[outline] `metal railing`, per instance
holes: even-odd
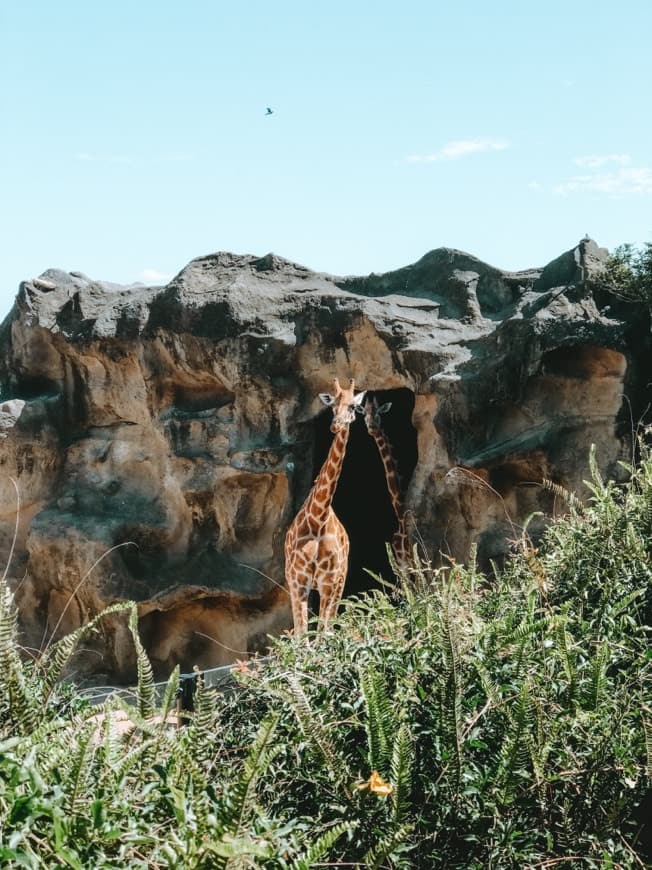
[[[194,708],[194,696],[197,684],[197,679],[200,675],[205,686],[213,688],[227,689],[235,685],[233,674],[236,665],[226,665],[202,671],[195,671],[191,673],[180,673],[179,678],[179,686],[177,694],[177,710],[191,712]],[[121,698],[128,704],[135,703],[138,694],[137,687],[95,686],[79,690],[79,696],[92,705],[102,705],[109,697],[116,696]],[[169,681],[154,682],[157,698],[161,700]],[[260,662],[268,661],[270,657],[265,657],[256,660]]]

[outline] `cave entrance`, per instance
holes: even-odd
[[[398,525],[388,492],[383,464],[375,440],[368,434],[362,415],[357,415],[352,425],[341,475],[333,502],[333,508],[346,529],[350,539],[349,569],[344,592],[346,596],[367,591],[380,585],[364,570],[370,570],[388,580],[394,580],[385,548]],[[391,408],[382,418],[384,431],[393,451],[404,494],[417,462],[417,434],[411,422],[415,400],[414,393],[405,387],[399,389],[368,391],[367,395],[376,398],[379,404],[391,402]],[[317,475],[326,457],[333,437],[330,431],[332,416],[331,410],[326,410],[315,419],[313,480]]]

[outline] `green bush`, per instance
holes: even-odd
[[[643,247],[638,248],[630,244],[624,244],[617,247],[609,257],[602,277],[609,289],[617,295],[629,301],[640,301],[652,306],[652,243],[646,243]]]
[[[17,654],[15,616],[6,592],[0,618],[0,665],[9,676],[0,690],[0,859],[13,867],[287,867],[335,866],[440,868],[641,867],[636,812],[652,777],[652,713],[649,632],[651,605],[652,460],[644,448],[641,466],[624,486],[601,482],[593,461],[592,498],[586,507],[569,497],[569,515],[552,523],[537,550],[524,532],[505,568],[490,578],[478,572],[473,562],[436,569],[424,564],[401,573],[397,589],[346,601],[332,633],[278,639],[269,658],[238,670],[239,690],[217,694],[200,685],[190,725],[178,731],[149,719],[155,705],[151,673],[139,642],[139,696],[132,734],[120,739],[106,723],[100,728],[83,705],[63,706],[50,690],[49,662],[26,666]],[[162,707],[164,716],[173,701],[179,675],[173,673]]]

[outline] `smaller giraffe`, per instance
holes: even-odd
[[[393,508],[397,519],[398,527],[391,540],[391,546],[398,566],[407,565],[412,557],[406,525],[406,520],[398,473],[391,446],[385,434],[381,424],[381,415],[390,410],[391,402],[379,406],[375,397],[366,399],[362,412],[364,417],[368,433],[374,438],[384,467],[387,486]]]
[[[355,393],[353,378],[348,389],[342,389],[335,378],[333,394],[319,394],[323,403],[333,408],[331,431],[334,435],[327,457],[305,501],[288,530],[285,542],[285,567],[286,581],[292,608],[295,635],[305,633],[308,621],[308,597],[313,586],[319,593],[319,625],[324,628],[337,611],[342,595],[348,567],[349,537],[331,505],[342,467],[351,423],[364,397],[364,392]]]

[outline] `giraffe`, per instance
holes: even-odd
[[[319,616],[320,626],[325,628],[336,612],[342,595],[348,565],[349,537],[331,505],[341,471],[349,434],[349,428],[364,397],[364,391],[355,393],[353,378],[345,390],[335,378],[333,394],[320,394],[321,402],[333,408],[333,419],[330,427],[334,437],[325,461],[305,501],[289,528],[285,540],[285,566],[286,581],[291,601],[295,635],[305,633],[308,620],[308,598],[312,587],[316,588],[320,595]]]
[[[410,549],[403,502],[396,463],[393,455],[391,446],[383,430],[381,423],[381,415],[387,412],[391,407],[391,401],[380,406],[375,398],[366,398],[362,411],[368,432],[375,440],[384,467],[387,486],[391,501],[398,523],[398,527],[391,540],[391,545],[396,561],[399,566],[408,564],[412,556]]]

